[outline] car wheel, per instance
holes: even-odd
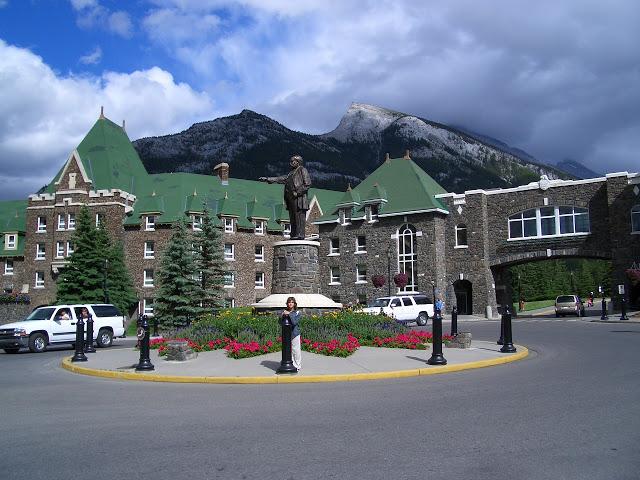
[[[416,324],[419,326],[423,326],[427,325],[428,317],[427,313],[421,311],[416,320]]]
[[[113,342],[113,334],[110,330],[106,329],[101,329],[98,334],[96,341],[98,347],[102,348],[106,348],[111,346]]]
[[[20,348],[18,347],[14,348],[6,348],[4,349],[5,353],[10,354],[16,354],[19,352]]]
[[[36,353],[42,353],[46,349],[47,343],[47,339],[45,335],[41,333],[35,333],[30,336],[29,341],[29,348],[31,352]]]

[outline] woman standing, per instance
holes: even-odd
[[[302,316],[301,312],[297,310],[297,303],[294,297],[288,297],[286,303],[286,307],[281,316],[281,322],[287,316],[288,316],[293,326],[291,343],[292,357],[292,361],[295,368],[299,371],[301,368],[301,341],[299,323]]]

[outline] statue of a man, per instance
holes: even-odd
[[[259,181],[284,184],[284,199],[286,207],[289,213],[289,217],[291,226],[291,240],[301,240],[305,238],[306,213],[309,208],[309,203],[307,197],[307,192],[311,185],[311,181],[309,173],[303,165],[303,158],[299,155],[293,155],[290,160],[291,171],[287,175],[276,177],[260,177]]]

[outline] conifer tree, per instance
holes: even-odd
[[[194,235],[195,271],[199,273],[198,296],[197,300],[200,304],[201,313],[209,313],[214,309],[220,308],[223,304],[224,294],[224,278],[222,237],[209,211],[205,204],[201,230]]]
[[[124,252],[122,242],[115,242],[106,249],[106,258],[108,259],[107,278],[107,287],[109,302],[116,306],[124,314],[128,314],[137,302],[137,296],[133,285],[133,281],[124,261]],[[99,230],[105,231],[101,227]]]
[[[157,274],[158,286],[154,309],[154,313],[163,327],[178,327],[186,324],[199,313],[198,300],[198,285],[194,277],[197,273],[194,261],[193,248],[191,244],[191,238],[184,218],[180,218],[173,227],[173,231],[170,241],[163,253]]]

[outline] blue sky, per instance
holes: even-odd
[[[130,138],[176,133],[196,122],[236,113],[246,108],[271,116],[289,128],[320,134],[334,129],[351,102],[367,103],[466,128],[494,137],[550,163],[571,157],[600,172],[640,171],[640,3],[633,0],[592,1],[454,0],[449,1],[379,0],[0,0],[0,179],[0,199],[23,198],[49,181],[92,125],[104,105],[106,116],[119,123],[125,118]]]

